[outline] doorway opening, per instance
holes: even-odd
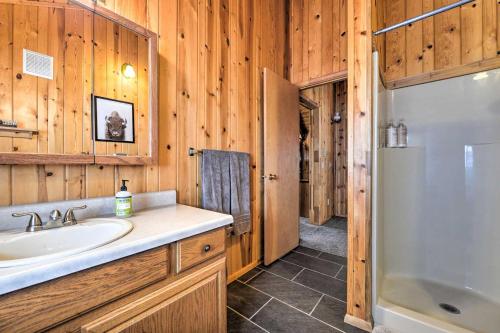
[[[300,246],[343,257],[347,257],[347,80],[329,83],[306,89],[301,90],[300,121]]]
[[[346,83],[330,84],[314,89],[320,95],[304,90],[300,96],[300,88],[264,67],[263,74],[263,135],[262,139],[263,155],[262,183],[263,189],[264,259],[262,264],[245,273],[228,287],[229,320],[239,324],[235,314],[243,314],[250,322],[271,327],[270,331],[292,331],[296,330],[362,332],[344,322],[347,306],[347,259],[346,254],[347,232],[345,217],[336,223],[331,218],[347,212],[346,192],[337,195],[336,190],[346,190],[345,184],[341,185],[335,178],[347,178],[346,174],[336,175],[335,168],[347,171],[347,161],[336,164],[334,158],[345,156],[347,115],[346,104]],[[334,236],[320,239],[303,246],[306,236],[303,230],[303,225],[316,228],[315,234],[322,236],[333,230]],[[300,224],[300,210],[304,211],[304,206],[310,220],[316,224],[302,220],[308,224]],[[301,194],[300,187],[309,182],[314,188]],[[324,171],[320,167],[325,155],[330,155],[330,162],[324,164]],[[341,205],[335,206],[335,199],[343,201],[344,213],[335,212],[342,209]],[[314,205],[320,199],[327,203],[323,209]],[[338,246],[335,250],[323,247],[331,244]],[[341,153],[337,152],[335,145],[343,146]],[[329,97],[328,102],[320,100],[323,95]],[[329,139],[323,138],[322,133],[327,134]],[[336,135],[343,140],[335,140]]]

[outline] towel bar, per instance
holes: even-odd
[[[188,151],[188,155],[191,156],[200,155],[204,153],[200,150],[194,149],[196,148],[189,147]]]

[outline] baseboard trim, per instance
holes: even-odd
[[[248,272],[259,265],[262,262],[259,260],[257,261],[255,261],[244,267],[233,273],[227,277],[227,284],[229,284]]]
[[[344,318],[344,322],[350,325],[366,331],[371,333],[373,329],[373,325],[372,321],[366,321],[348,314],[346,314]]]

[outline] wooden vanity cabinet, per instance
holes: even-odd
[[[141,333],[226,332],[226,262],[224,242],[220,251],[218,240],[223,238],[225,232],[223,228],[215,230],[170,244],[27,288],[0,296],[0,332],[136,332]],[[175,269],[180,241],[184,250],[202,259],[194,260],[198,263],[178,274]],[[203,241],[212,242],[211,248],[217,251],[204,251],[206,245]]]
[[[226,321],[225,316],[225,282],[224,271],[225,259],[219,259],[211,264],[153,292],[90,322],[81,327],[81,333],[119,332],[136,333],[151,332],[166,333],[189,332],[225,332]]]

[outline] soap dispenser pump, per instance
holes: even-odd
[[[129,180],[123,179],[122,181],[122,185],[119,192],[116,193],[115,200],[115,213],[116,217],[126,218],[132,216],[132,196],[130,192],[128,192],[126,184]]]

